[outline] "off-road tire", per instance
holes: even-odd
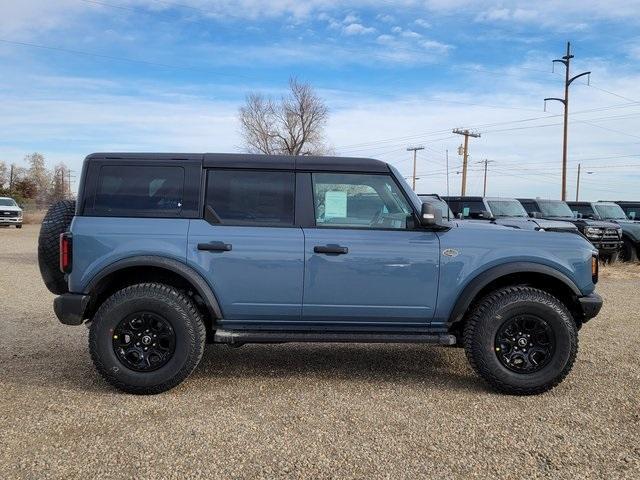
[[[512,286],[497,290],[489,294],[477,303],[467,320],[464,328],[463,341],[466,355],[473,369],[491,386],[499,392],[515,395],[529,395],[540,394],[553,388],[565,378],[573,366],[578,350],[578,340],[576,324],[566,306],[554,296],[542,290],[524,286]],[[551,327],[555,336],[555,350],[548,363],[541,370],[530,373],[515,372],[505,367],[500,361],[495,351],[495,341],[496,335],[501,326],[516,315],[524,313],[539,316]]]
[[[56,203],[50,207],[42,222],[38,242],[38,262],[41,275],[45,284],[49,290],[56,295],[60,295],[68,292],[68,287],[64,274],[60,271],[59,262],[59,242],[60,234],[67,232],[74,215],[76,203],[74,200],[64,200]]]
[[[623,246],[619,254],[619,260],[623,262],[638,262],[638,252],[636,247],[632,241],[624,237],[623,242]]]
[[[16,225],[17,230],[18,229],[21,229],[22,228],[22,224],[20,224]]]
[[[205,324],[193,301],[184,293],[172,287],[157,283],[144,283],[130,286],[118,291],[106,300],[99,308],[91,323],[89,338],[89,348],[92,359],[98,371],[107,382],[124,392],[136,394],[157,394],[175,387],[191,374],[202,358],[206,337]],[[114,330],[122,319],[139,311],[148,311],[162,316],[169,322],[175,333],[175,350],[168,362],[156,370],[145,372],[133,370],[124,365],[117,356],[113,344]]]

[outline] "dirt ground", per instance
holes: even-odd
[[[210,345],[197,371],[179,387],[159,396],[140,397],[119,393],[108,386],[95,372],[87,350],[87,328],[61,326],[52,312],[52,296],[41,282],[36,261],[37,226],[27,225],[21,230],[0,228],[0,477],[23,478],[310,478],[640,478],[640,276],[618,272],[605,274],[597,290],[606,298],[603,312],[580,331],[580,352],[570,376],[555,390],[537,397],[512,397],[493,394],[469,368],[461,349],[421,345],[313,345],[247,346],[237,349]]]

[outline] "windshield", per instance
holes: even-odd
[[[523,206],[516,200],[489,200],[488,204],[494,217],[529,217]]]
[[[14,200],[10,199],[0,199],[0,206],[17,206],[17,205]]]
[[[574,218],[573,212],[569,206],[564,202],[560,201],[553,201],[537,200],[542,214],[547,217],[555,217],[570,218]]]
[[[627,216],[619,205],[615,204],[595,204],[595,207],[600,217],[604,219],[619,220],[626,220]]]

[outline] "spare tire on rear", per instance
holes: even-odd
[[[59,242],[60,234],[67,232],[74,215],[76,202],[73,200],[62,200],[52,205],[43,220],[39,234],[38,247],[38,260],[40,272],[44,282],[49,290],[55,294],[60,295],[68,292],[68,287],[64,274],[60,271],[59,260]]]

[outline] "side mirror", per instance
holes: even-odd
[[[542,218],[542,216],[541,212],[539,212],[535,211],[537,212],[531,212],[530,215],[531,218],[538,219]]]
[[[486,211],[481,211],[479,215],[482,218],[492,220],[494,219],[493,215],[488,211],[484,210]]]
[[[464,214],[462,213],[458,213],[456,216],[457,219],[462,220],[464,219]]]
[[[420,223],[423,227],[432,227],[437,226],[442,224],[442,215],[439,209],[435,208],[432,204],[428,203],[423,203],[421,208]]]

